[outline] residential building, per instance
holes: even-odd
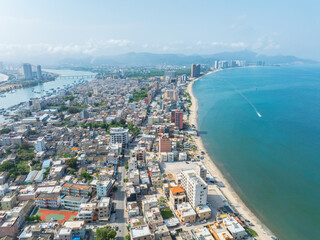
[[[176,206],[176,212],[178,217],[182,224],[191,223],[197,222],[196,221],[196,213],[190,204],[191,203],[185,202],[184,203],[178,204]]]
[[[130,235],[132,240],[151,240],[153,239],[153,235],[150,230],[148,226],[141,226],[137,227],[134,227],[130,228]]]
[[[115,128],[111,128],[110,131],[110,144],[114,144],[119,143],[123,144],[124,146],[128,144],[129,140],[129,134],[128,129],[124,129],[123,127],[119,127]]]
[[[31,80],[33,79],[32,74],[32,68],[31,64],[27,63],[24,63],[23,66],[23,70],[25,78],[25,80]]]
[[[159,150],[160,154],[162,152],[171,152],[172,148],[170,139],[166,138],[168,137],[162,136],[161,135],[159,142]]]
[[[17,199],[16,195],[12,195],[10,196],[6,196],[1,199],[1,209],[4,210],[9,210],[16,206],[17,204]]]
[[[191,76],[192,78],[196,78],[200,76],[200,64],[192,64],[191,67]]]
[[[39,137],[41,138],[38,138],[34,145],[36,151],[39,152],[44,151],[46,150],[45,141],[44,137]]]
[[[102,197],[99,202],[97,207],[98,209],[98,219],[101,220],[106,220],[108,221],[110,216],[111,206],[111,198],[109,197]]]
[[[169,190],[169,201],[172,207],[174,207],[178,204],[180,204],[187,201],[187,197],[184,188],[180,186],[174,186],[176,187],[171,187]]]
[[[42,80],[42,74],[41,65],[37,65],[37,78],[38,80]]]
[[[207,185],[202,178],[201,178],[196,174],[194,170],[188,170],[184,171],[181,171],[181,183],[182,187],[186,190],[188,200],[192,207],[196,208],[197,206],[201,206],[206,204],[207,202],[207,194],[208,190],[207,189]]]
[[[209,206],[207,205],[203,205],[201,206],[197,206],[195,209],[199,219],[202,220],[206,219],[210,219],[211,215],[211,210]]]
[[[96,186],[97,191],[97,195],[101,197],[102,196],[107,196],[110,192],[112,189],[114,182],[114,180],[108,179],[110,180],[100,181],[98,182]]]

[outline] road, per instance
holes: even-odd
[[[125,179],[126,171],[124,165],[125,162],[127,157],[125,157],[118,169],[118,189],[115,193],[113,202],[115,210],[115,217],[117,218],[111,218],[111,226],[117,226],[118,228],[117,235],[117,239],[124,239],[124,237],[127,233],[127,214],[125,210],[126,209],[125,200],[125,188],[123,180],[124,177]]]

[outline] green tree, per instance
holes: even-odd
[[[77,167],[77,159],[75,158],[70,158],[66,160],[66,165],[71,168],[74,169]]]
[[[82,171],[80,176],[82,180],[83,179],[89,180],[88,181],[93,179],[93,178],[88,172],[84,171]]]
[[[109,226],[105,226],[107,227],[99,228],[97,229],[95,235],[96,239],[99,240],[108,240],[113,239],[115,238],[117,233],[116,232],[115,230],[111,229],[111,227]]]
[[[131,239],[130,234],[128,234],[124,236],[124,239],[126,240],[130,240]]]
[[[8,128],[3,128],[2,130],[1,128],[0,134],[6,134],[10,132],[11,130]]]

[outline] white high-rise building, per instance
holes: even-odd
[[[182,176],[181,182],[181,186],[185,189],[189,203],[191,204],[193,208],[204,205],[207,203],[207,195],[208,191],[207,189],[207,185],[203,179],[196,174],[194,170],[187,170],[185,171],[181,171],[181,178]]]
[[[39,152],[44,151],[46,149],[45,144],[45,142],[44,137],[40,137],[42,138],[38,138],[34,145],[36,151]]]
[[[97,191],[97,195],[100,196],[107,196],[111,190],[112,187],[114,182],[113,180],[105,180],[107,181],[98,182],[96,186]]]
[[[128,129],[124,129],[123,127],[118,127],[114,128],[111,128],[110,131],[110,144],[122,143],[123,145],[127,145],[129,141],[129,134]]]

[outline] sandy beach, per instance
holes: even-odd
[[[0,83],[7,81],[9,78],[10,77],[4,74],[0,73]]]
[[[220,189],[223,194],[228,200],[231,205],[246,219],[248,219],[255,225],[251,228],[257,232],[258,236],[256,239],[272,239],[271,237],[275,235],[256,217],[244,203],[233,189],[230,184],[215,164],[211,157],[205,152],[207,152],[203,144],[201,137],[195,137],[195,143],[198,147],[198,152],[203,151],[206,153],[204,157],[203,163],[212,176],[214,176],[216,180],[223,183],[225,187],[220,187]],[[190,110],[190,114],[189,119],[190,124],[194,124],[198,128],[197,119],[197,115],[198,107],[197,100],[193,94],[193,89],[192,91],[193,84],[202,77],[193,80],[188,84],[187,88],[187,92],[190,94],[192,103]],[[217,71],[212,71],[207,73],[206,75],[211,74],[220,70],[215,70]]]

